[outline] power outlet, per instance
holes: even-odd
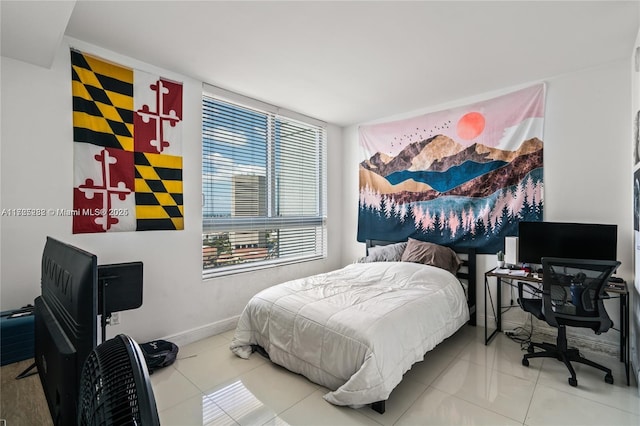
[[[119,313],[115,312],[117,313],[112,313],[110,319],[109,324],[112,325],[117,325],[120,323],[119,318]]]

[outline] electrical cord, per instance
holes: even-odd
[[[526,328],[526,321],[524,326],[515,328],[512,333],[506,335],[509,339],[519,344],[522,351],[527,351],[530,344],[533,333],[533,325],[532,316],[530,313],[528,316],[530,327],[528,331]]]
[[[510,333],[505,335],[511,340],[520,344],[522,351],[527,351],[533,334],[533,323],[532,316],[529,312],[528,318],[529,324],[529,331],[524,327],[517,327]],[[504,308],[499,304],[497,309],[501,309],[501,314],[508,312],[512,308],[519,305],[513,304],[514,294],[513,296],[514,286],[510,283],[510,292],[511,300],[510,305]],[[543,290],[535,289],[529,285],[523,286],[523,293],[532,296],[537,296],[541,294]],[[494,303],[491,291],[488,291],[492,314],[496,317],[496,306]],[[485,288],[488,288],[487,278],[485,276]]]

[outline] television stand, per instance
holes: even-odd
[[[18,375],[17,375],[15,379],[18,380],[34,375],[38,373],[36,369],[36,371],[30,371],[35,369],[36,368],[36,364],[34,361],[30,366]]]

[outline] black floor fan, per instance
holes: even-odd
[[[84,364],[79,391],[78,420],[78,425],[85,426],[137,425],[152,426],[160,424],[154,396],[144,358],[138,344],[127,335],[121,334],[98,345],[90,354]]]

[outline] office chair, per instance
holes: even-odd
[[[541,298],[525,298],[523,286],[530,284],[518,283],[518,302],[523,310],[559,329],[556,344],[529,342],[528,353],[524,355],[522,362],[523,366],[529,366],[529,359],[543,357],[555,358],[565,364],[572,376],[567,380],[571,386],[577,386],[576,374],[571,362],[577,362],[597,368],[605,372],[605,381],[613,385],[613,377],[610,369],[583,357],[576,348],[569,348],[567,343],[566,326],[575,327],[590,328],[597,334],[607,331],[613,324],[604,307],[603,301],[605,288],[611,275],[621,263],[614,261],[556,258],[544,257],[542,261],[543,269],[543,286]],[[535,348],[543,349],[541,352],[535,352]]]

